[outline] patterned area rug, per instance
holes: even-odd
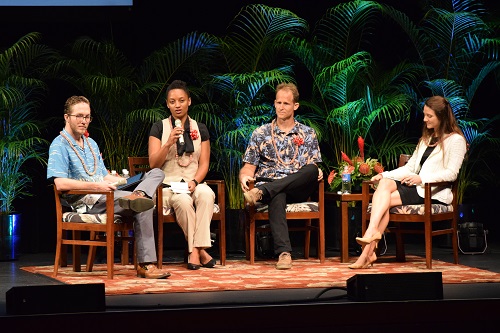
[[[500,282],[500,274],[475,268],[433,260],[433,270],[426,269],[424,258],[413,256],[407,256],[407,262],[403,263],[395,262],[395,257],[385,256],[377,261],[371,269],[352,270],[347,267],[348,263],[340,263],[339,257],[327,258],[324,264],[320,264],[318,260],[314,259],[307,260],[299,259],[293,261],[293,269],[281,271],[274,269],[275,261],[257,261],[253,266],[242,260],[228,260],[225,267],[219,265],[211,269],[205,268],[195,271],[187,270],[186,265],[181,263],[168,263],[163,266],[173,274],[168,279],[160,280],[153,280],[138,278],[132,265],[115,265],[115,276],[113,280],[107,279],[105,264],[94,265],[94,272],[84,272],[85,267],[82,267],[82,272],[73,272],[71,267],[60,268],[56,280],[69,284],[104,283],[106,295],[115,295],[184,292],[238,290],[253,290],[295,288],[312,288],[345,287],[347,279],[357,274],[408,273],[438,271],[442,272],[443,284]],[[40,274],[52,277],[53,266],[28,266],[20,269],[36,274]]]

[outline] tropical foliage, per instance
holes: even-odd
[[[14,212],[14,200],[21,197],[32,195],[29,189],[32,179],[27,163],[31,159],[46,164],[47,141],[43,139],[40,130],[42,126],[40,122],[35,119],[36,107],[41,103],[46,86],[40,75],[40,70],[48,65],[54,54],[51,49],[38,43],[41,36],[36,33],[31,33],[24,36],[8,48],[0,53],[0,214],[6,214]]]
[[[278,83],[295,81],[290,53],[288,49],[288,42],[292,37],[305,34],[308,29],[307,23],[291,12],[287,10],[259,5],[251,5],[243,8],[233,20],[228,29],[228,34],[221,42],[221,49],[225,72],[214,74],[208,83],[213,96],[217,96],[216,102],[220,112],[203,114],[201,118],[213,128],[213,152],[212,167],[225,179],[228,196],[228,208],[243,208],[243,196],[239,182],[239,172],[242,166],[242,155],[253,130],[264,123],[269,122],[274,115],[273,104],[275,87]]]
[[[469,151],[460,171],[459,180],[459,204],[463,201],[467,190],[480,184],[478,177],[483,180],[492,178],[492,169],[487,165],[494,165],[497,154],[489,154],[493,151],[498,149],[500,143],[499,138],[492,137],[492,130],[497,117],[490,119],[475,118],[472,103],[477,91],[487,77],[498,71],[500,63],[500,38],[492,37],[494,32],[483,19],[487,13],[481,2],[472,0],[454,0],[452,1],[440,1],[429,8],[419,26],[416,26],[404,15],[385,5],[385,12],[397,22],[408,35],[418,55],[415,59],[425,68],[425,79],[420,83],[423,89],[428,89],[431,95],[438,94],[446,97],[450,102],[467,140]]]
[[[464,200],[466,192],[497,173],[491,166],[500,142],[492,130],[498,119],[475,116],[474,102],[476,94],[487,78],[499,78],[500,40],[494,26],[487,20],[485,7],[478,0],[454,0],[420,1],[421,17],[415,22],[405,13],[383,2],[354,0],[333,5],[313,26],[290,10],[257,4],[244,6],[229,24],[224,36],[193,32],[163,46],[144,59],[137,67],[111,42],[94,40],[87,37],[79,38],[61,52],[62,58],[47,68],[54,78],[63,80],[91,99],[95,122],[91,124],[91,135],[100,143],[107,166],[116,169],[126,167],[126,156],[147,154],[147,136],[152,123],[168,116],[164,103],[166,86],[175,78],[189,82],[193,100],[190,116],[207,124],[211,137],[212,154],[210,168],[214,177],[223,177],[226,182],[229,208],[242,208],[243,198],[238,179],[242,155],[253,130],[274,117],[273,103],[275,86],[283,81],[296,82],[302,95],[296,118],[317,131],[324,162],[321,166],[327,175],[343,163],[341,151],[352,158],[358,155],[355,142],[360,136],[368,143],[364,148],[371,161],[380,162],[387,170],[395,167],[400,153],[411,153],[420,134],[422,102],[429,96],[439,94],[448,98],[469,144],[468,156],[460,172],[460,201]],[[390,44],[396,35],[407,44],[394,49],[397,53],[380,55],[380,40]],[[12,83],[3,79],[3,87],[11,87]],[[392,36],[378,34],[389,29]],[[24,86],[33,88],[28,80]]]

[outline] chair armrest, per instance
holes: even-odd
[[[369,195],[373,185],[377,185],[378,183],[378,181],[376,181],[364,180],[361,185],[362,193],[362,197],[365,198],[369,199]]]
[[[79,195],[95,194],[106,195],[106,208],[107,220],[113,221],[114,215],[114,191],[112,190],[101,191],[93,190],[67,190],[65,191],[57,190],[55,186],[53,185],[55,199],[56,211],[57,219],[62,221],[63,208],[62,197],[60,197],[64,194]],[[112,224],[108,224],[110,225],[106,228],[109,228],[108,232],[112,232]]]
[[[95,190],[66,190],[64,191],[58,190],[54,187],[55,192],[60,195],[65,194],[79,195],[96,194],[106,195],[110,193],[114,193],[114,191],[112,190],[105,190],[101,191]]]
[[[439,186],[446,186],[451,187],[453,196],[453,203],[452,201],[453,206],[456,206],[457,202],[457,197],[458,179],[454,181],[429,182],[424,184],[424,204],[427,208],[432,206],[432,198],[431,200],[432,192],[432,187]]]
[[[362,224],[362,234],[363,232],[363,235],[367,228],[367,215],[368,207],[372,198],[373,194],[371,190],[373,188],[370,186],[378,184],[378,181],[364,180],[361,185],[362,189],[361,209],[362,217],[361,216]]]
[[[223,180],[205,180],[206,184],[210,186],[215,186],[216,188],[216,202],[221,210],[226,208],[225,207],[225,181]]]
[[[452,181],[442,181],[438,182],[429,182],[425,184],[424,183],[424,187],[429,186],[429,187],[434,186],[454,186],[452,185],[456,182]]]

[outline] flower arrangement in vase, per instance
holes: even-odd
[[[347,165],[347,171],[351,174],[351,179],[353,192],[360,188],[363,181],[372,179],[371,178],[375,175],[384,171],[384,167],[382,165],[377,159],[369,158],[365,160],[364,151],[364,140],[360,135],[357,139],[359,151],[359,155],[351,159],[345,153],[341,151],[342,161],[339,166],[333,169],[330,173],[327,180],[328,182],[330,191],[337,191],[340,189],[342,182],[342,174]]]

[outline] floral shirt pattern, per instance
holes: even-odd
[[[255,177],[279,179],[296,172],[305,165],[310,164],[317,164],[322,162],[315,130],[296,121],[294,127],[287,133],[280,130],[278,126],[274,126],[276,149],[274,148],[271,132],[272,127],[271,123],[263,125],[254,130],[243,158],[243,162],[257,166]]]

